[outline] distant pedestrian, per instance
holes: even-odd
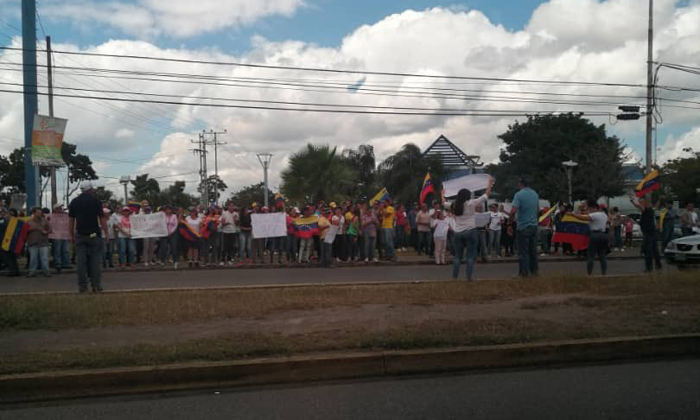
[[[93,293],[102,293],[101,276],[101,265],[103,257],[104,241],[109,239],[108,225],[100,202],[94,195],[94,186],[89,180],[81,184],[81,194],[69,203],[69,231],[70,239],[75,245],[79,292],[84,293],[88,291],[88,273]]]
[[[509,227],[509,233],[515,235],[517,243],[517,250],[519,258],[519,274],[521,277],[536,276],[539,274],[539,265],[537,248],[539,195],[529,186],[526,178],[521,176],[519,180],[519,190],[514,197],[510,214]],[[517,230],[513,228],[513,223],[517,223]]]
[[[442,211],[437,211],[437,218],[433,220],[435,248],[435,261],[437,265],[442,265],[446,264],[445,259],[447,241],[448,233],[450,229],[450,224]]]
[[[49,235],[51,232],[51,227],[41,208],[35,207],[31,212],[31,217],[27,222],[29,229],[26,239],[30,258],[29,263],[29,268],[28,277],[34,277],[37,271],[41,270],[46,277],[50,277],[49,264]]]

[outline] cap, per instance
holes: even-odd
[[[122,209],[122,211],[127,211],[131,212],[131,208],[127,206],[124,206]]]
[[[54,211],[56,209],[62,208],[63,206],[62,204],[58,204],[58,203],[54,205],[53,207]]]
[[[93,182],[88,180],[81,183],[80,188],[82,192],[94,189],[94,185]]]
[[[300,212],[298,207],[293,207],[293,210],[298,213]]]
[[[338,205],[334,202],[332,202],[328,205],[332,208],[338,207],[336,206]]]

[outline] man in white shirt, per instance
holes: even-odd
[[[333,215],[330,219],[330,226],[326,232],[323,245],[324,249],[323,258],[323,267],[330,268],[332,261],[332,247],[336,237],[343,227],[344,226],[345,220],[342,214],[340,207],[335,207],[333,210]]]
[[[220,224],[223,240],[223,255],[222,262],[228,261],[229,265],[233,265],[235,262],[236,249],[235,248],[238,240],[239,228],[237,224],[239,216],[238,210],[233,202],[229,202],[226,209],[221,216],[221,226]]]
[[[588,200],[587,205],[589,214],[573,214],[574,217],[589,222],[590,235],[590,239],[587,252],[587,271],[590,276],[593,271],[595,260],[595,255],[599,256],[602,274],[605,275],[607,271],[607,262],[606,258],[609,245],[609,237],[606,231],[608,217],[605,211],[601,209],[595,200]]]
[[[505,215],[498,211],[498,205],[494,203],[489,206],[490,214],[490,222],[488,226],[489,237],[488,242],[488,253],[490,257],[495,249],[495,251],[497,258],[501,258],[501,249],[500,244],[502,229],[505,219]]]

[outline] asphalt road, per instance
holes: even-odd
[[[431,265],[358,266],[329,269],[315,268],[290,268],[216,269],[183,270],[121,271],[103,273],[103,287],[107,290],[161,289],[166,288],[215,287],[309,283],[322,284],[349,282],[384,282],[434,280],[451,279],[452,266],[437,266]],[[32,292],[54,292],[77,291],[77,276],[74,272],[58,275],[54,274],[51,278],[35,277],[0,278],[0,294]],[[475,276],[480,280],[509,278],[515,276],[518,271],[517,263],[492,263],[477,265]],[[586,274],[586,261],[570,261],[541,263],[540,274]],[[629,274],[642,272],[644,263],[642,259],[609,261],[609,274]],[[461,266],[461,278],[465,277],[465,268]],[[595,273],[600,273],[597,265]],[[672,267],[664,269],[676,270]]]
[[[364,419],[400,420],[427,419],[608,419],[697,419],[700,414],[700,360],[670,361],[533,370],[507,371],[424,377],[395,378],[372,381],[353,381],[289,387],[259,387],[242,390],[205,390],[197,392],[69,401],[50,405],[0,409],[0,420],[57,419],[127,419],[131,420],[190,419],[222,420],[243,419],[301,419],[305,420]]]

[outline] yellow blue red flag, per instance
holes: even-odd
[[[641,197],[653,191],[661,189],[660,188],[659,170],[655,170],[651,172],[639,183],[635,189],[635,194],[637,197]]]

